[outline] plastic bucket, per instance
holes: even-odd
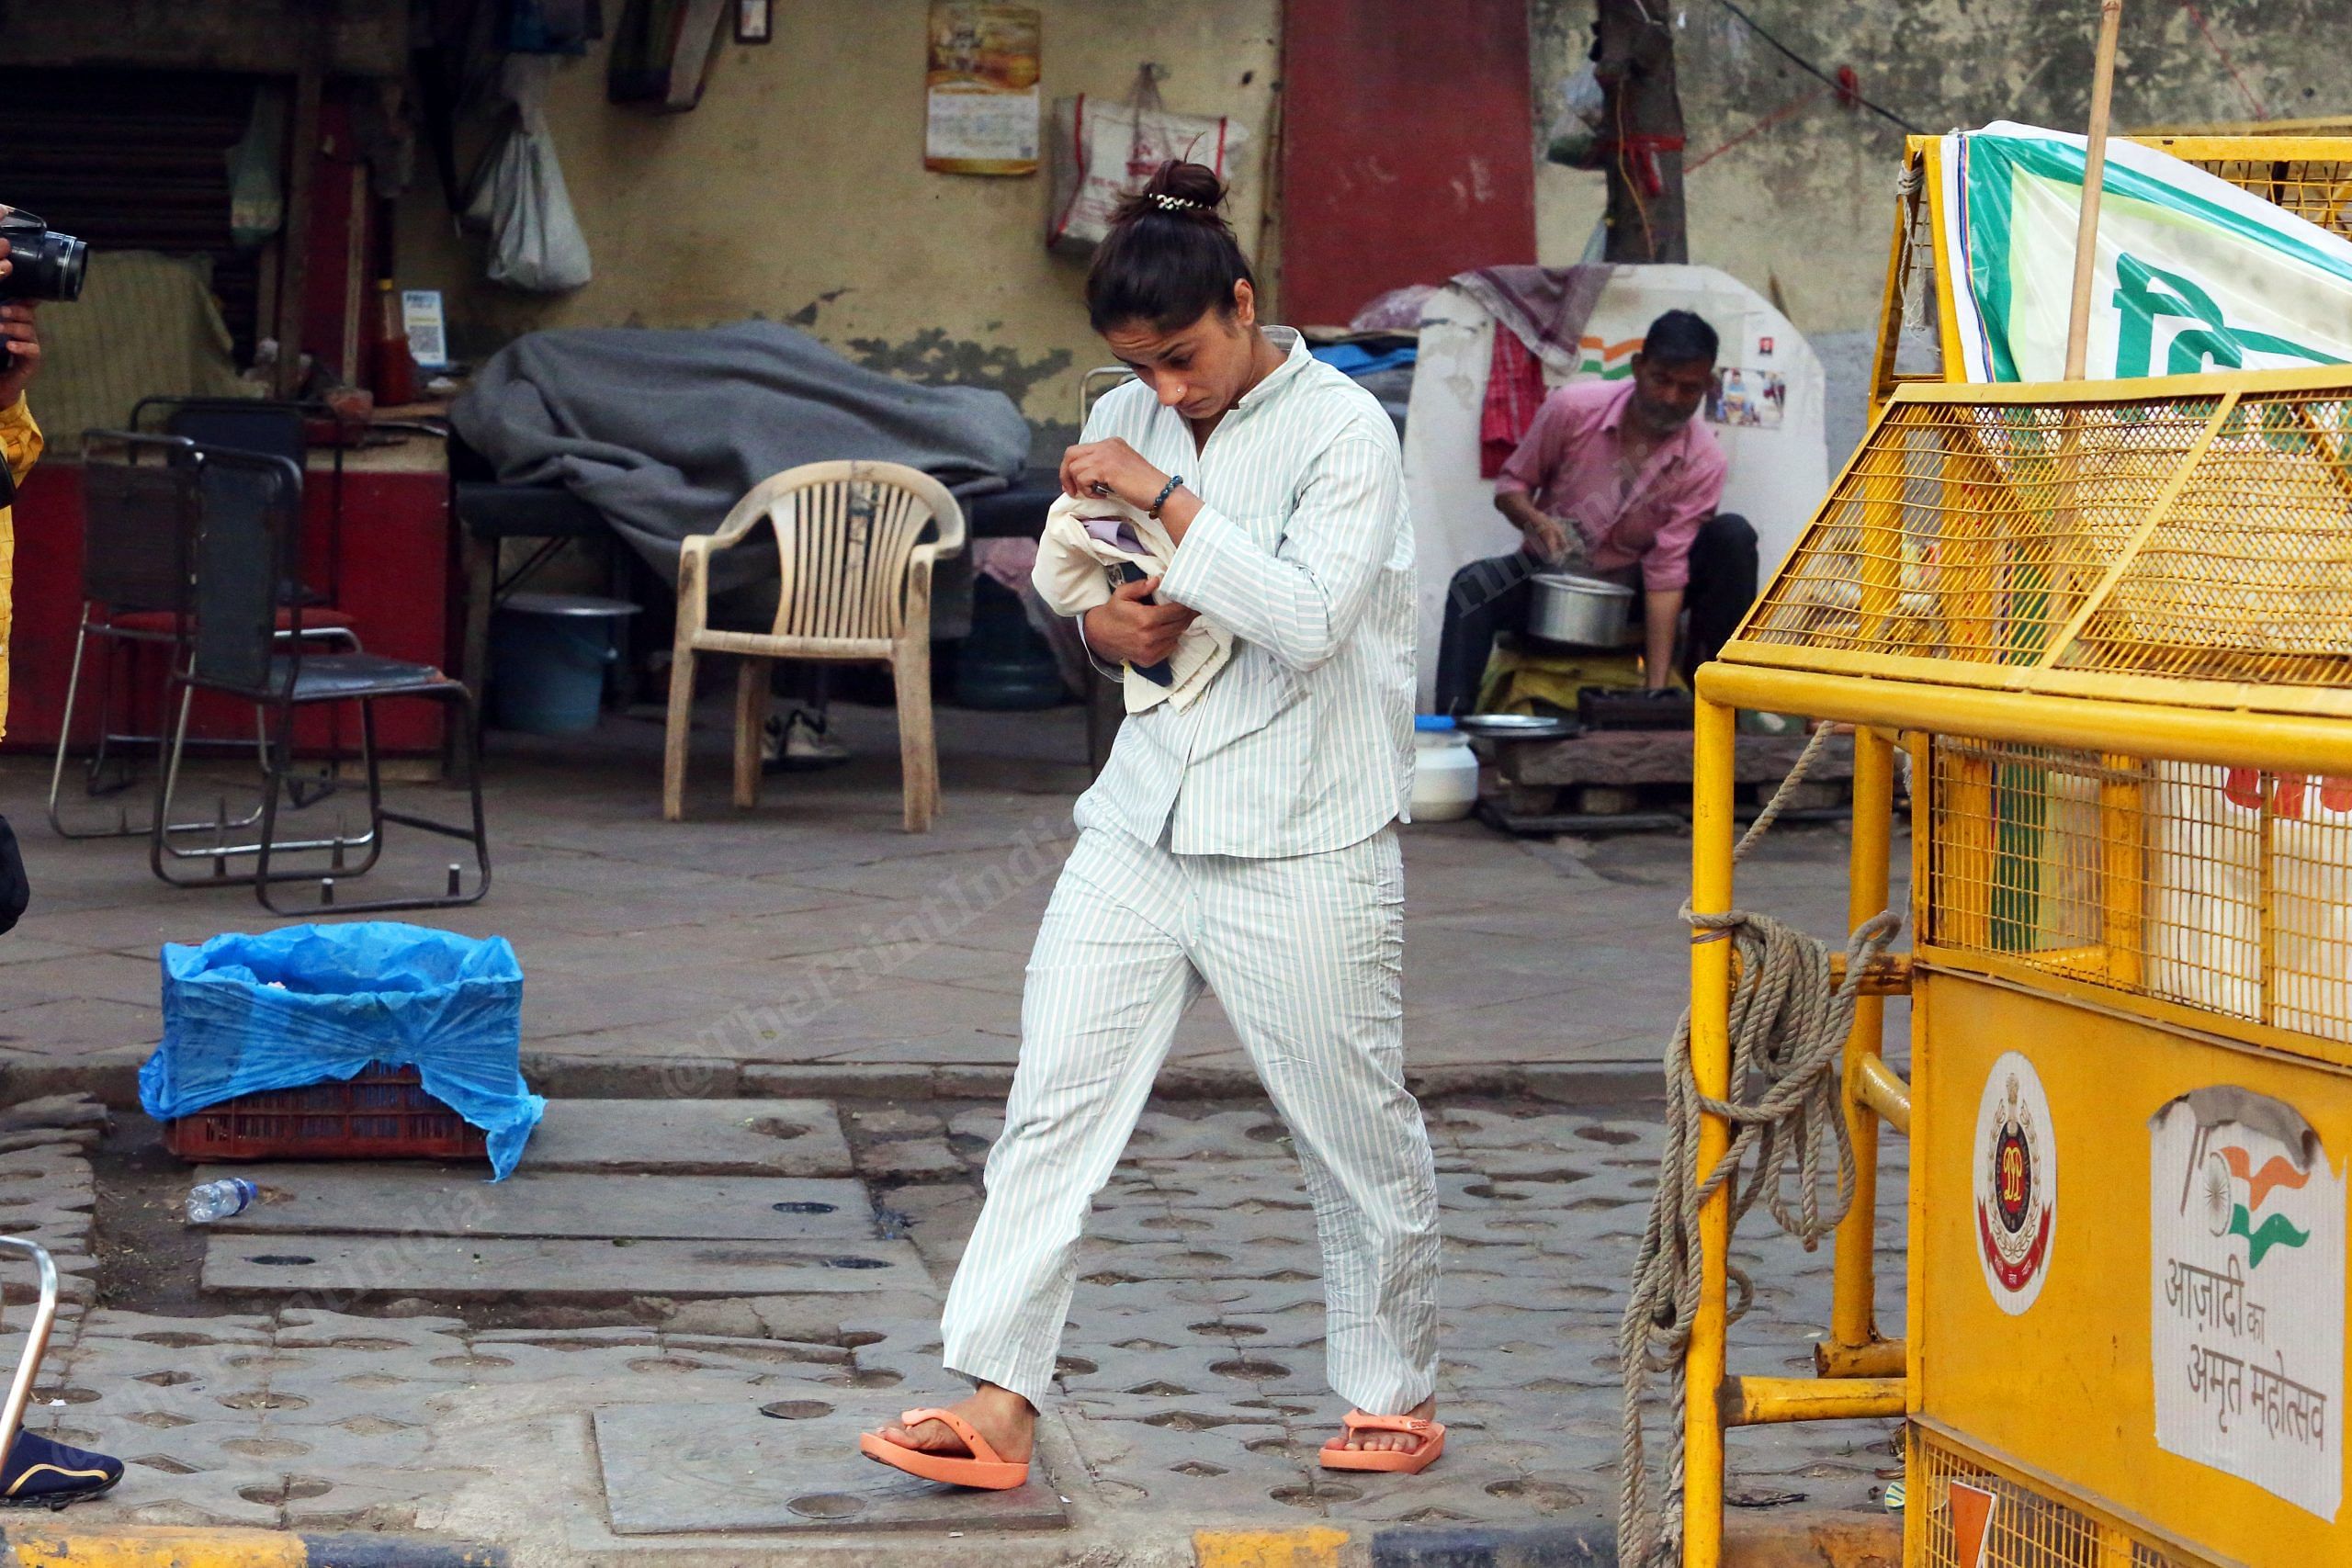
[[[527,592],[513,594],[499,605],[493,618],[491,675],[492,722],[502,728],[540,734],[574,734],[593,729],[597,723],[607,670],[616,658],[616,634],[620,620],[638,612],[639,606],[623,601],[586,595]]]

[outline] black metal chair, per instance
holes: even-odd
[[[187,886],[165,868],[171,817],[193,696],[202,690],[252,702],[269,715],[259,828],[251,874],[231,874],[225,862],[247,848],[196,849],[183,858],[213,858],[214,874],[198,885],[250,882],[262,906],[279,915],[307,912],[282,908],[271,895],[276,885],[302,880],[321,883],[321,907],[356,913],[477,903],[489,890],[491,868],[479,778],[469,767],[469,827],[385,808],[375,739],[374,703],[394,697],[447,702],[458,710],[450,718],[470,750],[473,705],[464,685],[428,665],[358,652],[314,654],[304,649],[301,604],[281,604],[299,542],[301,471],[288,458],[192,446],[176,459],[193,468],[196,480],[175,558],[183,573],[172,685],[179,706],[151,838],[151,867],[161,880]],[[276,842],[280,800],[292,771],[295,716],[302,706],[357,703],[368,815],[365,838]],[[473,845],[478,877],[469,892],[458,863],[451,863],[445,894],[335,905],[335,881],[368,872],[380,857],[387,821],[463,840]],[[318,850],[334,857],[327,869],[289,870],[271,863],[286,852]],[[350,848],[365,845],[356,865],[346,863]]]
[[[134,674],[140,649],[167,650],[175,638],[180,582],[173,575],[174,556],[193,496],[196,470],[178,459],[199,444],[185,434],[93,431],[85,433],[84,600],[47,804],[49,822],[59,836],[71,840],[130,836],[149,829],[131,824],[129,809],[118,807],[113,822],[96,827],[68,822],[61,803],[91,649],[127,651]],[[84,795],[94,799],[120,793],[133,784],[140,751],[163,746],[167,738],[161,708],[153,732],[117,728],[115,658],[97,660],[98,715],[96,740],[85,764]],[[339,642],[354,652],[362,646],[347,617],[314,610],[301,635],[313,640]],[[248,828],[259,820],[255,812],[202,826]],[[244,746],[243,741],[199,740],[189,743],[203,750]],[[257,716],[255,747],[266,744]],[[135,711],[122,721],[136,725]]]

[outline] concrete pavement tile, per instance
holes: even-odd
[[[1139,1399],[1231,1399],[1247,1396],[1251,1391],[1246,1382],[1214,1373],[1210,1364],[1237,1355],[1229,1345],[1207,1343],[1188,1336],[1179,1339],[1170,1349],[1131,1350],[1076,1336],[1066,1336],[1057,1369],[1057,1382],[1073,1397],[1101,1400],[1122,1394]]]
[[[69,952],[43,960],[13,963],[6,971],[6,987],[12,998],[84,998],[107,1000],[141,1008],[160,1007],[161,972],[157,958],[153,953],[141,960],[109,952]]]
[[[925,1061],[1012,1061],[1019,1037],[1019,1005],[1016,998],[904,976],[847,976],[805,968],[782,979],[773,995],[788,1028],[793,1055],[803,1059],[887,1059],[888,1048],[922,1045]]]
[[[27,1052],[37,1055],[80,1051],[85,1048],[151,1044],[161,1038],[160,1005],[139,1006],[100,999],[62,999],[11,1008],[0,1020],[0,1049]]]
[[[1016,1491],[983,1494],[952,1493],[866,1461],[854,1445],[865,1412],[814,1409],[812,1402],[783,1402],[780,1419],[764,1417],[756,1407],[715,1410],[698,1404],[625,1407],[596,1412],[596,1438],[613,1528],[623,1535],[741,1530],[833,1532],[889,1527],[964,1531],[1060,1528],[1068,1518],[1048,1477],[1033,1472],[1029,1484]]]
[[[710,1295],[826,1294],[925,1286],[930,1281],[912,1248],[903,1242],[772,1243],[650,1241],[624,1246],[592,1240],[300,1237],[214,1236],[209,1242],[204,1278],[207,1290],[288,1292],[368,1292],[389,1294],[502,1295],[520,1292],[571,1296],[623,1294]]]
[[[852,1164],[834,1106],[820,1100],[554,1100],[531,1140],[526,1168],[537,1171],[585,1170],[826,1177],[849,1175]]]
[[[981,1194],[968,1182],[910,1183],[890,1188],[879,1201],[888,1213],[898,1216],[905,1227],[903,1234],[913,1243],[935,1272],[944,1278],[959,1260],[980,1211]]]
[[[526,1037],[567,1035],[634,1025],[666,1023],[675,1027],[677,1048],[683,1053],[693,1049],[699,1028],[737,1004],[738,998],[710,997],[708,993],[681,986],[650,982],[639,976],[592,975],[569,977],[561,986],[525,987],[523,1027]]]
[[[1263,1405],[1245,1404],[1232,1395],[1214,1393],[1167,1393],[1085,1391],[1069,1393],[1063,1402],[1092,1421],[1134,1422],[1178,1432],[1200,1432],[1237,1427],[1254,1427],[1269,1425],[1271,1413]]]
[[[289,1478],[282,1507],[284,1529],[307,1531],[403,1531],[414,1528],[422,1513],[473,1481],[492,1473],[487,1468],[433,1469],[413,1466],[394,1468],[338,1469],[335,1479],[318,1491],[311,1490],[322,1477]]]
[[[1287,1450],[1284,1427],[1279,1425],[1229,1426],[1203,1430],[1183,1430],[1125,1420],[1098,1419],[1072,1411],[1067,1424],[1106,1505],[1182,1515],[1187,1519],[1245,1517],[1283,1521],[1288,1510],[1270,1497],[1273,1488],[1303,1486],[1309,1479],[1305,1469]]]
[[[216,1232],[294,1237],[313,1233],[429,1235],[460,1236],[619,1237],[814,1242],[871,1239],[876,1234],[870,1201],[862,1183],[847,1179],[545,1170],[531,1166],[495,1184],[426,1168],[276,1165],[213,1168],[266,1185],[265,1201],[219,1223]]]
[[[1188,1162],[1195,1160],[1264,1159],[1276,1151],[1287,1152],[1287,1130],[1271,1110],[1218,1110],[1197,1115],[1182,1115],[1162,1109],[1147,1109],[1128,1146],[1129,1156],[1148,1162]]]
[[[232,1314],[192,1320],[135,1312],[114,1307],[95,1308],[85,1320],[81,1331],[84,1337],[135,1340],[161,1349],[230,1344],[268,1345],[275,1332],[275,1319],[260,1314]]]
[[[85,956],[104,950],[26,934],[22,930],[11,933],[9,941],[0,946],[0,968],[12,968],[19,964],[39,964],[53,960]],[[42,900],[45,908],[49,903],[48,889],[44,886]]]
[[[944,1141],[928,1138],[904,1138],[869,1144],[859,1153],[856,1163],[861,1175],[871,1180],[935,1180],[969,1174],[967,1162],[951,1150]]]
[[[899,903],[919,910],[928,904],[941,923],[969,920],[979,911],[1006,905],[1027,892],[1041,896],[1048,892],[1075,839],[1052,837],[1042,829],[1035,838],[1017,833],[997,846],[902,855],[887,860],[845,861],[788,871],[780,879],[800,887],[856,894]]]

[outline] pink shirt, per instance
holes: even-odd
[[[1629,484],[1623,470],[1622,425],[1634,386],[1627,380],[1573,382],[1552,393],[1540,408],[1528,433],[1505,465],[1496,491],[1526,493],[1546,513],[1573,524],[1584,540],[1591,570],[1606,572],[1640,566],[1645,590],[1674,590],[1687,585],[1689,547],[1701,525],[1718,510],[1727,463],[1712,433],[1696,417],[1658,445]]]

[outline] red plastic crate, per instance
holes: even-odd
[[[423,1088],[417,1069],[374,1064],[351,1079],[243,1096],[164,1124],[164,1145],[175,1156],[194,1162],[418,1158],[486,1160],[486,1135]]]

